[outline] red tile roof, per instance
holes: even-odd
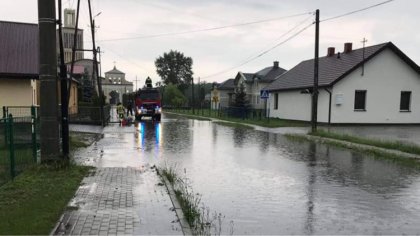
[[[0,21],[0,77],[38,77],[39,72],[38,25],[36,24],[10,22]]]

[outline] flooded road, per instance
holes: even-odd
[[[292,141],[279,134],[243,128],[227,127],[207,121],[192,120],[175,116],[165,115],[160,123],[146,121],[130,127],[109,126],[105,130],[106,142],[99,142],[84,154],[79,155],[86,162],[95,162],[95,165],[105,167],[111,166],[136,167],[167,164],[175,166],[191,180],[194,191],[202,194],[202,202],[212,210],[226,215],[222,227],[225,233],[229,232],[229,222],[234,221],[234,234],[420,234],[420,171],[411,167],[373,158],[345,150],[313,143]],[[115,153],[101,154],[102,146],[116,146]]]

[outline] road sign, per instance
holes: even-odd
[[[263,99],[268,99],[269,98],[269,94],[268,90],[261,90],[260,93],[260,98]]]

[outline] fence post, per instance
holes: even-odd
[[[11,176],[13,180],[16,175],[15,170],[15,158],[14,147],[13,128],[13,118],[12,114],[9,114],[7,121],[7,127],[6,129],[8,130],[9,148],[10,162],[10,166]]]
[[[8,125],[6,112],[6,108],[5,106],[1,107],[3,108],[3,118],[5,121],[5,133],[4,131],[5,137],[5,145],[9,144],[8,143]]]
[[[36,130],[36,116],[35,107],[33,106],[31,106],[31,114],[32,132],[32,154],[34,162],[35,164],[37,161],[37,151]]]

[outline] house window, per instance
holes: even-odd
[[[274,110],[278,110],[278,93],[275,93],[274,98]]]
[[[355,97],[354,110],[359,111],[366,111],[366,95],[367,91],[365,90],[356,90],[355,93]]]
[[[401,91],[400,107],[400,111],[410,111],[411,99],[411,91]]]

